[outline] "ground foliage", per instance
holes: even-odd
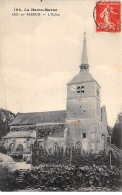
[[[98,188],[103,189],[104,187],[104,190],[109,189],[113,191],[118,191],[120,188],[120,170],[116,167],[114,166],[108,167],[104,165],[95,166],[97,165],[89,166],[81,166],[65,165],[43,164],[37,167],[33,167],[33,169],[29,170],[26,171],[23,176],[23,181],[18,183],[17,179],[19,175],[19,171],[11,172],[6,168],[1,168],[0,166],[0,191],[18,191],[24,189],[31,191],[31,189],[41,191],[77,191],[81,188],[86,189],[91,187],[96,189]]]
[[[103,150],[98,154],[88,153],[90,154],[83,154],[78,150],[74,148],[71,149],[67,148],[64,152],[63,148],[58,148],[54,153],[48,152],[43,148],[39,148],[36,142],[32,151],[32,163],[33,167],[35,167],[32,171],[28,171],[25,175],[25,183],[27,183],[28,189],[35,188],[39,189],[43,191],[72,191],[77,190],[82,187],[83,188],[93,187],[97,188],[97,187],[115,190],[118,190],[120,187],[120,179],[121,181],[120,173],[121,165],[119,156],[115,156],[111,152],[111,162],[112,166],[110,166],[110,154],[107,155]]]
[[[109,166],[110,164],[110,154],[107,155],[105,151],[100,151],[99,154],[89,153],[88,154],[86,153],[83,154],[78,150],[74,148],[66,148],[65,152],[63,148],[57,148],[57,151],[56,151],[52,153],[49,150],[48,152],[44,149],[41,147],[39,148],[37,143],[35,143],[32,149],[32,165],[34,166],[39,165],[43,163],[48,164],[61,164],[66,165],[70,164],[79,166],[84,165],[90,165],[88,166],[95,165],[104,165]],[[115,157],[111,151],[111,165],[115,166],[119,168],[121,164],[120,157],[118,156]]]
[[[0,191],[13,191],[17,189],[17,186],[16,179],[18,175],[17,174],[18,171],[12,172],[7,168],[3,167],[0,167]]]
[[[7,154],[7,150],[4,148],[6,147],[0,146],[0,153]]]
[[[44,165],[43,168],[39,167],[25,173],[24,178],[24,184],[26,184],[26,189],[30,189],[32,188],[39,189],[43,191],[77,191],[80,187],[84,188],[93,187],[103,187],[109,189],[115,190],[119,190],[120,186],[120,173],[118,168],[114,167],[109,167],[101,165],[102,166],[79,166],[81,167],[75,166],[69,166],[55,165],[57,166],[51,165]]]

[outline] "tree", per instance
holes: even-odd
[[[1,138],[7,134],[9,130],[9,125],[15,117],[15,114],[8,110],[2,109],[1,107],[0,112],[0,141],[1,139]]]
[[[122,135],[122,113],[119,113],[117,119],[117,120],[113,128],[113,130],[111,138],[111,143],[118,147],[118,148],[122,149],[121,137]]]
[[[7,150],[2,146],[0,146],[0,153],[7,154]]]
[[[112,133],[112,126],[111,128],[108,124],[107,126],[108,134],[111,135]]]

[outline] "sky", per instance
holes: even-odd
[[[113,126],[117,118],[117,114],[121,112],[122,106],[122,82],[121,78],[122,68],[122,43],[122,33],[96,32],[94,19],[93,18],[93,12],[95,5],[95,0],[77,1],[43,1],[41,4],[40,0],[20,0],[17,1],[13,0],[0,0],[0,75],[0,107],[10,110],[15,113],[22,112],[38,112],[56,110],[62,110],[66,109],[66,100],[67,96],[66,85],[75,75],[79,73],[79,67],[81,60],[83,41],[83,35],[86,31],[88,60],[90,67],[90,72],[100,85],[101,87],[101,106],[106,105],[108,125]],[[57,9],[57,13],[61,16],[12,16],[14,8],[21,8],[22,10],[25,8],[40,8]]]

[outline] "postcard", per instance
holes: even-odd
[[[66,192],[121,191],[122,187],[121,182],[121,156],[122,152],[121,133],[122,109],[121,98],[122,100],[122,47],[121,12],[122,2],[118,0],[15,0],[0,0],[0,104],[0,191],[43,192]]]

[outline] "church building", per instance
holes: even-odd
[[[88,61],[87,54],[86,39],[86,35],[84,32],[84,40],[83,45],[82,58],[81,63],[79,67],[80,71],[67,85],[67,91],[66,110],[56,111],[43,112],[25,113],[18,113],[13,121],[10,125],[10,132],[4,137],[3,137],[5,145],[8,151],[8,154],[13,155],[22,154],[24,158],[28,158],[31,154],[31,147],[35,140],[38,142],[39,146],[44,148],[48,151],[53,152],[59,147],[63,147],[64,149],[67,147],[71,148],[74,147],[79,149],[83,153],[90,153],[88,152],[98,153],[102,150],[105,150],[108,133],[107,130],[107,121],[106,110],[105,106],[101,107],[101,95],[100,90],[101,88],[97,81],[95,80],[89,72],[90,67]]]

